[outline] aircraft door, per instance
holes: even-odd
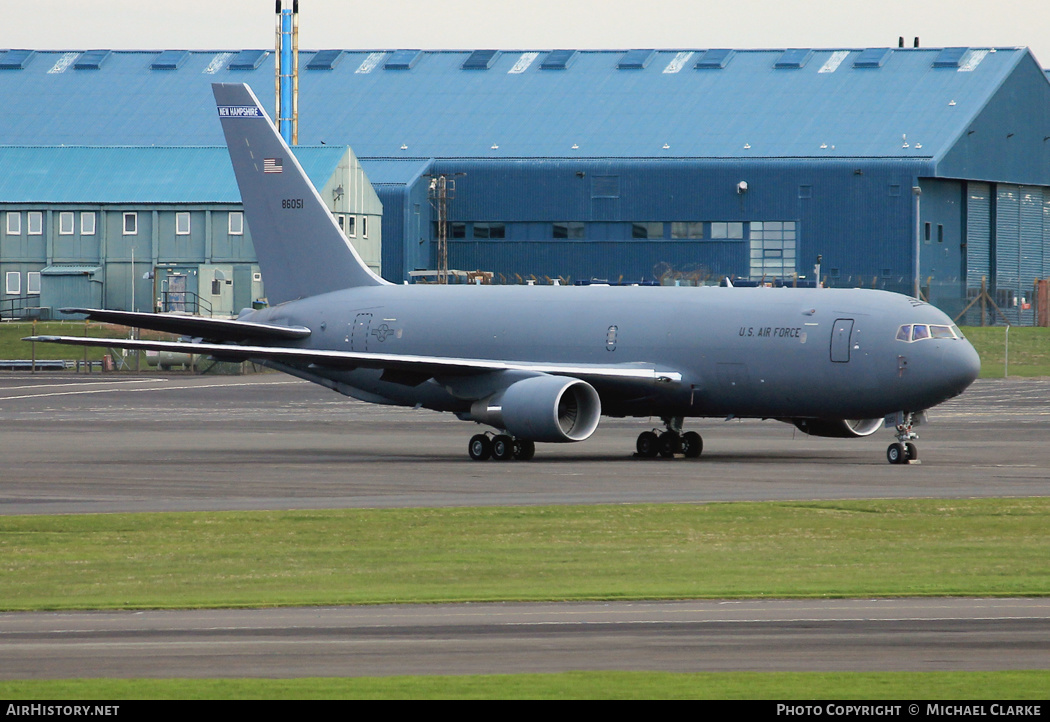
[[[854,323],[853,319],[838,319],[834,322],[831,340],[830,351],[831,361],[838,363],[845,363],[850,361],[850,347],[851,335]]]
[[[370,329],[373,313],[358,313],[351,327],[349,337],[351,351],[362,352],[367,352],[371,329]]]

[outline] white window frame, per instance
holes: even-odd
[[[17,271],[8,271],[5,276],[5,291],[8,296],[21,296],[21,274]]]
[[[95,212],[91,211],[85,211],[80,213],[80,221],[81,235],[95,235],[96,231],[96,219]]]
[[[21,235],[21,212],[9,212],[5,213],[7,218],[6,225],[6,229],[7,235]]]
[[[71,211],[63,211],[59,213],[59,235],[74,235],[75,231],[75,214]]]
[[[27,296],[40,295],[41,289],[41,274],[38,270],[37,272],[27,272],[27,285],[26,294]]]
[[[344,230],[345,235],[349,238],[355,238],[357,225],[356,220],[356,216],[352,215],[345,215],[346,222],[346,226]]]
[[[244,227],[243,212],[230,212],[228,218],[228,235],[243,235],[244,231]],[[236,228],[234,222],[237,218],[237,223]]]
[[[361,234],[362,238],[368,238],[368,227],[367,220],[368,220],[367,216],[361,216]]]
[[[189,212],[176,212],[175,217],[175,228],[176,235],[183,236],[191,234],[191,218]],[[184,229],[182,227],[184,221]]]
[[[40,211],[29,211],[27,214],[27,235],[43,235],[43,213]]]
[[[124,212],[123,214],[122,229],[123,235],[138,235],[137,224],[137,212]],[[131,221],[132,229],[128,230],[128,224],[129,218]]]

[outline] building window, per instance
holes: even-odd
[[[21,294],[20,279],[20,272],[6,272],[6,293],[11,296],[17,296]]]
[[[367,217],[363,216],[361,219],[361,234],[363,238],[368,238],[368,228]]]
[[[705,225],[701,222],[672,222],[671,227],[671,239],[704,239],[703,227]]]
[[[230,212],[228,219],[228,233],[231,235],[243,235],[243,212]]]
[[[59,235],[73,235],[75,228],[75,220],[73,212],[61,212],[59,215]]]
[[[40,272],[27,272],[27,295],[40,295],[41,280],[41,276]]]
[[[632,238],[637,239],[662,239],[664,234],[664,224],[661,222],[641,222],[632,224]]]
[[[7,223],[6,223],[8,235],[21,235],[21,216],[19,212],[7,212],[6,217]]]
[[[944,243],[944,228],[943,224],[938,224],[937,229],[937,237],[938,243]]]
[[[340,216],[340,220],[345,220],[344,234],[349,237],[352,238],[356,236],[356,217],[351,215],[346,216]]]
[[[924,225],[924,242],[929,243],[931,239],[931,223],[927,221]]]
[[[176,235],[190,235],[190,212],[176,212]]]
[[[123,235],[137,235],[137,212],[125,212],[123,215]]]
[[[552,237],[556,239],[584,239],[585,224],[582,222],[553,222]]]
[[[213,279],[211,285],[211,295],[216,296],[220,296],[222,291],[222,281],[218,279]]]
[[[28,227],[28,235],[42,235],[43,231],[42,212],[38,211],[31,211],[27,213]]]
[[[785,279],[794,275],[796,271],[796,222],[767,222],[750,222],[750,275],[752,280],[770,279],[775,278]]]
[[[96,227],[96,217],[94,212],[82,212],[80,217],[81,219],[81,235],[94,235]]]
[[[475,222],[473,225],[473,237],[476,239],[503,239],[506,237],[505,224],[492,222]]]
[[[743,238],[743,222],[711,222],[711,239],[722,239],[739,240]]]

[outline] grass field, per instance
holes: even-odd
[[[1050,498],[1020,499],[922,500],[473,508],[82,515],[0,517],[0,608],[8,610],[220,607],[484,601],[960,595],[1050,595]]]
[[[1002,378],[1006,372],[1010,376],[1050,376],[1050,328],[1011,327],[1007,336],[1006,327],[969,327],[962,330],[981,356],[981,378]],[[1005,365],[1008,339],[1009,365]]]
[[[183,679],[0,681],[0,699],[35,700],[236,699],[611,699],[806,700],[1046,700],[1050,671],[1012,671],[1008,672],[760,673],[575,672],[548,674],[278,679]]]

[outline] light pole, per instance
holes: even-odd
[[[915,200],[915,218],[914,261],[914,297],[920,300],[920,260],[921,238],[921,227],[920,208],[921,188],[916,184],[912,189]]]

